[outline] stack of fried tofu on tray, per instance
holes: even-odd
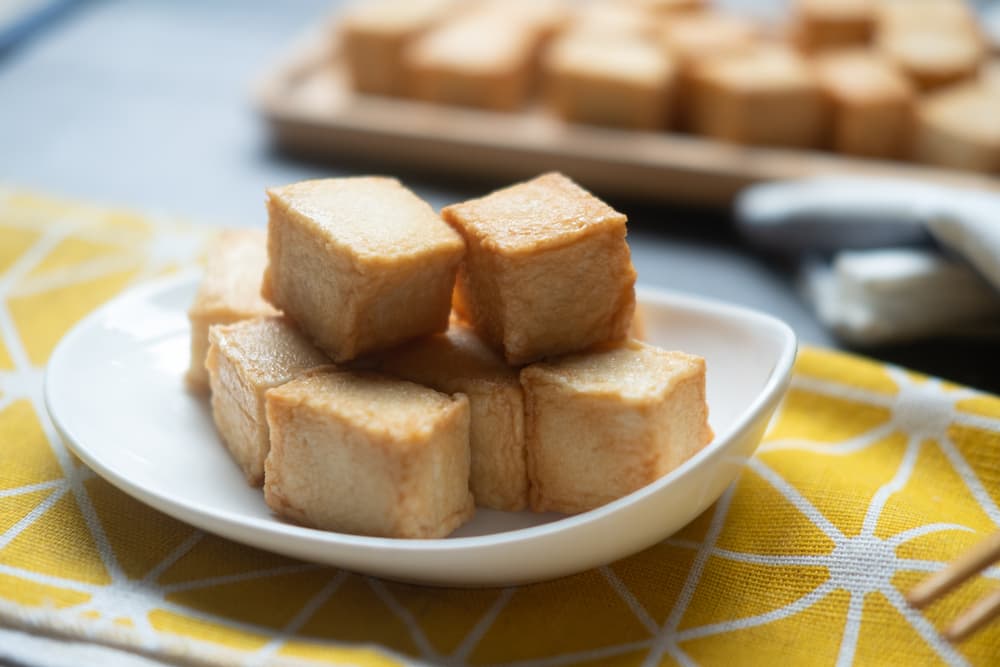
[[[576,513],[596,508],[642,487],[677,467],[711,440],[705,395],[705,362],[699,356],[661,349],[634,339],[635,274],[626,240],[626,217],[560,174],[553,173],[442,209],[441,215],[392,177],[357,177],[307,181],[268,190],[268,231],[224,231],[208,251],[207,268],[189,315],[192,324],[190,386],[211,392],[212,414],[219,434],[251,485],[263,486],[266,503],[283,518],[314,528],[386,537],[429,538],[445,536],[473,516],[474,507]]]
[[[353,88],[359,92],[511,112],[522,110],[537,96],[558,116],[568,121],[632,129],[683,131],[730,143],[835,151],[862,157],[911,160],[944,166],[1000,173],[1000,87],[990,69],[988,44],[971,10],[960,0],[794,0],[787,23],[779,26],[713,8],[707,0],[377,0],[358,4],[343,14],[336,31]]]

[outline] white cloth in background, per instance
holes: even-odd
[[[817,261],[807,263],[802,270],[802,289],[805,296],[815,306],[819,320],[844,340],[859,344],[875,344],[955,332],[958,323],[1000,321],[1000,297],[983,278],[963,262],[945,257],[933,250],[910,248],[841,251],[831,262]],[[979,329],[970,329],[966,333],[986,333]]]
[[[844,340],[857,344],[883,344],[951,333],[1000,336],[1000,221],[1000,194],[965,190],[913,181],[867,179],[819,178],[751,186],[740,195],[735,210],[737,222],[748,241],[765,249],[801,259],[802,292],[814,307],[820,320]]]

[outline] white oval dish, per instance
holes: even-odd
[[[394,579],[437,585],[510,585],[572,574],[634,553],[676,532],[715,501],[753,453],[788,382],[797,347],[793,331],[781,321],[750,310],[656,290],[639,289],[639,298],[649,343],[703,355],[707,364],[707,394],[715,440],[675,471],[636,492],[593,511],[574,516],[478,510],[474,519],[446,539],[410,540],[366,537],[309,529],[283,522],[269,511],[258,489],[249,488],[215,433],[207,400],[186,391],[183,380],[189,357],[189,328],[186,312],[194,296],[198,275],[187,274],[131,289],[91,314],[62,340],[51,357],[45,377],[45,398],[51,417],[73,451],[98,474],[123,491],[173,517],[235,541],[299,558]]]

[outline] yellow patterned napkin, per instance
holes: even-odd
[[[1000,587],[997,567],[923,614],[907,608],[900,593],[1000,526],[1000,399],[880,364],[818,349],[803,349],[790,392],[758,454],[720,501],[679,534],[640,554],[595,570],[547,583],[503,589],[449,590],[399,584],[275,556],[203,533],[138,503],[95,476],[70,454],[54,431],[40,400],[42,369],[55,343],[87,312],[135,282],[196,261],[204,234],[196,227],[0,190],[0,625],[110,644],[174,661],[236,665],[315,664],[393,665],[407,662],[454,665],[628,665],[999,664],[1000,626],[994,625],[955,649],[936,632],[975,598]]]

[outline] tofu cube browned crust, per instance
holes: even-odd
[[[799,46],[808,51],[815,51],[865,45],[871,42],[877,25],[877,0],[796,0],[794,7],[795,38]]]
[[[675,72],[673,61],[661,48],[643,40],[619,35],[590,33],[567,36],[556,41],[546,53],[543,66],[549,104],[560,116],[569,121],[636,129],[659,130],[668,124]]]
[[[301,372],[330,362],[328,358],[313,346],[284,317],[269,317],[243,321],[230,325],[212,326],[209,333],[210,344],[206,364],[209,373],[212,392],[211,401],[213,416],[219,434],[251,485],[260,486],[263,481],[264,462],[269,449],[269,440],[264,408],[264,395],[267,390],[288,381]]]
[[[892,158],[904,157],[911,127],[915,96],[915,92],[906,77],[889,61],[876,52],[867,50],[849,50],[828,53],[817,60],[816,71],[821,86],[833,105],[833,149],[839,152],[869,157]]]
[[[362,92],[386,95],[403,95],[406,91],[403,52],[415,39],[448,16],[459,4],[454,0],[376,0],[372,2],[357,3],[346,12],[339,26],[344,55],[354,88]]]
[[[596,508],[645,486],[679,466],[711,440],[705,397],[705,367],[703,358],[631,341],[623,345],[527,366],[520,372],[526,400],[526,438],[532,510],[577,513]]]
[[[228,324],[250,318],[275,315],[279,312],[260,296],[260,286],[267,260],[265,233],[261,230],[231,230],[220,233],[207,247],[205,272],[189,312],[191,328],[191,358],[186,380],[192,388],[205,391],[209,389],[209,378],[205,365],[209,327],[218,324]]]
[[[749,51],[758,43],[760,30],[757,24],[748,18],[724,13],[707,11],[682,16],[667,22],[660,31],[661,46],[669,53],[676,63],[678,74],[675,87],[674,115],[673,124],[681,130],[691,129],[692,117],[695,112],[693,99],[697,69],[707,60]]]
[[[327,530],[393,538],[443,538],[474,514],[474,504],[469,488],[469,404],[464,394],[452,397],[403,380],[366,372],[317,371],[267,392],[267,418],[271,433],[271,450],[266,462],[265,501],[277,514],[304,525]]]
[[[268,263],[263,286],[264,297],[286,312],[317,345],[338,362],[347,361],[363,353],[388,347],[417,336],[447,329],[453,283],[465,247],[461,238],[423,201],[393,178],[357,177],[308,181],[268,190]]]
[[[635,306],[635,273],[626,239],[626,217],[560,174],[550,173],[476,199],[446,207],[441,214],[466,238],[467,254],[459,273],[457,305],[468,311],[461,313],[487,343],[501,351],[509,364],[523,364],[548,356],[581,350],[600,342],[625,339]]]
[[[988,55],[980,34],[964,28],[953,28],[906,26],[907,27],[882,30],[877,43],[883,53],[899,67],[919,90],[930,91],[974,78]]]
[[[528,491],[523,424],[524,402],[517,369],[511,367],[495,352],[483,343],[468,326],[454,320],[447,332],[422,338],[382,354],[378,364],[384,372],[448,393],[462,393],[468,397],[471,412],[470,431],[471,461],[470,487],[478,505],[500,510],[517,511],[526,508]]]
[[[546,36],[539,26],[493,10],[468,13],[442,25],[425,35],[408,48],[404,56],[410,94],[416,98],[425,101],[507,111],[513,110],[522,105],[531,91],[538,48]]]
[[[1000,93],[981,83],[973,83],[950,88],[931,95],[920,102],[918,106],[914,142],[914,158],[918,161],[939,166],[973,170],[991,173],[1000,172]]]
[[[693,85],[693,107],[690,120],[698,133],[717,139],[734,143],[803,148],[819,148],[827,142],[830,118],[829,104],[822,93],[812,67],[797,53],[781,45],[763,44],[751,50],[712,59],[698,68]]]

